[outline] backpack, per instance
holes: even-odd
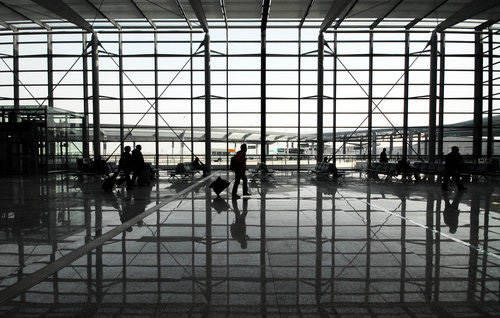
[[[230,160],[230,163],[229,168],[231,171],[235,171],[237,167],[237,164],[235,156],[232,156]]]

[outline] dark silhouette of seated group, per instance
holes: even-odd
[[[445,172],[442,181],[442,187],[441,187],[443,191],[448,191],[448,185],[451,178],[456,184],[458,189],[459,190],[466,190],[460,177],[460,170],[464,163],[463,158],[459,152],[459,148],[457,146],[453,146],[450,153],[445,157]],[[420,170],[412,166],[405,155],[398,161],[396,167],[396,172],[403,175],[405,177],[412,174],[417,182],[420,180]],[[386,151],[386,148],[383,148],[379,158],[379,162],[384,163],[388,163],[389,161]]]

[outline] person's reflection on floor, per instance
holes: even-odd
[[[122,208],[119,214],[120,216],[120,222],[124,223],[145,211],[146,207],[151,201],[151,194],[152,186],[148,186],[146,187],[138,188],[133,191],[127,191],[122,200]],[[145,224],[142,220],[137,223],[139,227]],[[127,231],[132,231],[132,227],[128,227]]]
[[[240,213],[237,200],[235,199],[232,200],[233,208],[235,215],[234,222],[230,226],[230,231],[232,238],[240,243],[242,249],[247,249],[247,240],[250,237],[246,233],[246,221],[245,219],[248,212],[248,198],[243,198],[243,213]]]
[[[450,199],[448,193],[443,191],[443,196],[445,204],[445,207],[443,212],[444,222],[449,228],[449,232],[453,234],[457,231],[458,225],[458,221],[460,212],[458,207],[463,196],[463,191],[458,191],[452,203],[450,203]]]

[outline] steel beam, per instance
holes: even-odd
[[[488,32],[489,39],[488,40],[488,108],[487,131],[487,158],[491,158],[493,155],[494,144],[493,127],[493,49],[493,33],[491,29]]]
[[[101,155],[100,150],[100,104],[99,81],[99,60],[98,53],[99,45],[97,35],[93,32],[91,41],[92,45],[92,83],[93,105],[93,150],[94,160],[98,159]]]
[[[89,131],[88,118],[89,114],[88,111],[89,107],[88,84],[88,69],[87,38],[86,40],[87,34],[82,34],[83,59],[82,63],[83,75],[83,115],[84,115],[82,128],[83,158],[89,159]],[[120,116],[123,116],[123,110],[120,111]]]
[[[113,19],[108,16],[103,12],[100,9],[100,7],[98,7],[93,3],[89,0],[86,0],[87,3],[91,6],[92,6],[95,11],[96,11],[105,18],[119,30],[121,30],[121,26]]]
[[[327,30],[331,25],[335,19],[339,17],[342,12],[355,0],[336,0],[338,1],[334,1],[325,18],[322,23],[320,28],[320,32],[323,32]]]
[[[380,23],[391,13],[404,1],[402,0],[398,0],[398,2],[387,11],[383,16],[378,18],[374,21],[370,27],[370,29],[373,29],[378,26],[379,22]]]
[[[31,0],[40,6],[63,18],[81,28],[89,32],[93,32],[93,27],[82,17],[75,11],[65,3],[60,0],[53,0],[49,1],[43,0]]]
[[[35,19],[30,18],[13,7],[12,6],[2,2],[0,2],[0,6],[2,6],[13,12],[23,18],[23,19],[31,21],[41,27],[45,29],[48,29],[44,24],[39,21],[33,20]],[[7,25],[6,23],[5,25]],[[8,28],[10,28],[9,26]]]
[[[333,101],[333,120],[332,127],[333,125],[332,140],[333,144],[332,153],[332,162],[336,165],[336,140],[337,106],[337,50],[337,33],[334,33],[333,54],[333,97],[332,95]]]
[[[301,29],[308,15],[313,3],[314,3],[315,0],[310,0],[307,8],[306,11],[300,21],[299,24],[298,28]]]
[[[210,49],[210,36],[206,32],[204,42],[205,48],[204,53],[205,71],[205,164],[208,170],[211,171],[211,80]]]
[[[445,98],[444,100],[445,84],[445,33],[440,33],[440,61],[439,74],[440,78],[439,85],[439,122],[438,127],[439,125],[438,134],[438,154],[439,162],[442,163],[443,161],[444,151],[443,147],[444,139],[444,104]]]
[[[369,62],[368,95],[368,121],[367,144],[367,167],[371,169],[372,153],[372,144],[373,142],[372,137],[373,119],[372,121],[373,113],[373,32],[370,32],[369,37]]]
[[[482,30],[486,29],[490,27],[496,23],[498,23],[500,20],[500,19],[496,19],[494,20],[490,20],[486,21],[475,28],[475,29],[479,31]]]
[[[155,112],[155,166],[157,170],[159,167],[159,150],[160,152],[159,145],[159,89],[158,66],[158,35],[156,32],[154,35],[154,79],[155,101],[155,108],[154,106]],[[183,143],[180,147],[184,147]],[[184,139],[183,135],[181,139]]]
[[[349,8],[345,11],[343,15],[339,18],[334,26],[334,29],[337,29],[348,15],[352,10],[358,1],[359,0],[354,0],[351,4]]]
[[[261,82],[260,86],[261,90],[261,125],[260,123],[261,131],[261,162],[266,162],[267,148],[266,146],[267,124],[266,118],[267,114],[267,103],[266,86],[267,82],[266,73],[267,66],[266,65],[267,54],[266,49],[266,36],[267,22],[270,6],[270,0],[264,0],[263,5],[262,11],[261,30],[261,65],[260,69],[261,75]]]
[[[300,171],[301,167],[300,151],[301,131],[301,77],[301,73],[302,65],[301,61],[302,53],[302,48],[301,43],[302,35],[301,37],[302,29],[298,27],[298,43],[297,41],[298,47],[298,88],[297,86],[298,92],[298,109],[297,136],[297,140],[298,144],[297,147],[299,150],[297,164],[297,170]]]
[[[436,115],[437,93],[437,35],[434,31],[430,40],[430,77],[429,84],[430,88],[429,95],[429,156],[429,162],[435,162],[436,144]]]
[[[475,16],[483,12],[500,5],[500,1],[496,0],[474,0],[469,3],[453,14],[445,20],[439,24],[436,28],[436,32],[441,32],[448,28]]]
[[[201,3],[201,0],[189,0],[189,1],[194,12],[203,30],[208,33],[209,29],[207,19]]]
[[[475,32],[475,48],[474,59],[475,63],[474,76],[474,112],[473,121],[474,125],[473,130],[473,158],[476,159],[480,158],[482,154],[482,121],[483,99],[483,43],[481,38],[482,34],[481,32]]]
[[[13,38],[13,45],[12,43],[13,51],[13,79],[14,81],[13,86],[14,108],[18,109],[20,105],[20,92],[19,69],[19,42],[18,35],[14,33]]]
[[[54,103],[53,94],[53,54],[52,35],[51,33],[47,33],[47,91],[48,89],[47,99],[49,107],[53,107],[53,101]]]
[[[146,15],[134,0],[130,0],[131,2],[139,13],[143,16],[144,19],[146,19],[153,29],[156,30],[157,28],[153,21]]]
[[[119,124],[120,126],[120,143],[121,153],[125,152],[124,151],[124,143],[125,139],[124,126],[124,92],[123,87],[124,83],[123,62],[123,44],[122,33],[118,33],[119,54],[118,59],[119,59],[118,63],[119,71],[119,98],[120,120]]]
[[[403,116],[403,124],[402,147],[402,154],[407,156],[408,150],[408,130],[409,94],[409,54],[410,36],[409,32],[405,32],[405,44],[404,67],[404,93]]]
[[[227,19],[227,13],[226,9],[225,2],[224,0],[220,0],[221,9],[225,25],[227,31],[228,26]]]
[[[442,0],[439,4],[434,7],[429,11],[422,16],[414,19],[404,28],[407,29],[407,30],[411,28],[421,21],[422,20],[434,12],[447,2],[450,0]]]
[[[324,147],[323,143],[323,114],[324,80],[324,36],[323,32],[320,32],[318,38],[318,64],[317,77],[318,75],[317,84],[317,162],[321,162],[323,159],[323,151]]]

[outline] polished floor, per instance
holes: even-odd
[[[163,316],[172,317],[500,317],[500,183],[492,181],[467,184],[468,190],[462,193],[454,190],[442,193],[439,184],[430,182],[370,181],[358,173],[349,175],[341,183],[311,180],[306,173],[279,172],[270,182],[250,182],[251,198],[233,201],[226,190],[218,200],[208,186],[218,175],[186,181],[170,181],[163,175],[152,186],[103,192],[98,182],[79,182],[67,174],[51,175],[40,178],[0,178],[0,315],[7,317],[109,317]],[[223,173],[222,177],[231,180],[234,176]]]

